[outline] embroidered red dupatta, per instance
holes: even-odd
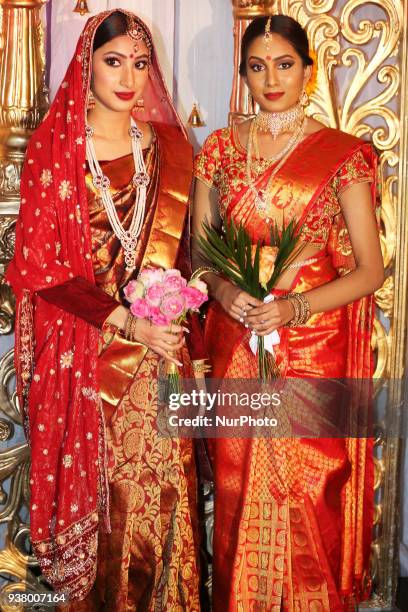
[[[373,509],[373,440],[363,438],[357,427],[354,438],[343,440],[286,440],[211,440],[215,476],[214,591],[214,610],[233,610],[259,606],[271,609],[294,611],[328,610],[338,612],[349,609],[349,605],[363,599],[369,592],[369,563]],[[338,313],[338,320],[330,313],[320,314],[321,330],[315,322],[310,329],[280,330],[281,342],[277,349],[277,358],[283,375],[289,377],[303,376],[291,360],[294,354],[302,366],[302,351],[306,351],[312,376],[368,379],[373,373],[371,342],[374,306],[372,296],[354,302]],[[312,232],[319,219],[314,209],[322,192],[346,161],[359,150],[375,176],[376,159],[372,147],[353,137],[334,130],[325,129],[303,142],[291,156],[274,181],[272,196],[285,209],[285,222],[295,217]],[[248,340],[248,331],[228,316],[217,303],[213,302],[207,313],[205,339],[215,378],[243,378],[255,375],[241,348]],[[324,256],[314,264],[299,271],[291,288],[301,292],[326,283],[339,275],[347,274],[355,265],[344,219],[339,214],[330,228]],[[254,212],[253,196],[244,183],[229,200],[225,215],[237,222],[243,222],[255,239],[267,235],[267,225]],[[344,347],[345,367],[339,365],[337,374],[330,367],[331,347],[322,340],[325,326],[336,325]],[[311,467],[325,476],[325,483],[316,487],[312,504],[307,489],[308,471]],[[271,169],[258,178],[257,189],[265,188]],[[372,187],[373,206],[375,201],[375,180]],[[366,416],[359,414],[363,427]]]
[[[28,147],[21,185],[21,209],[17,224],[15,256],[8,269],[7,277],[17,296],[15,351],[18,396],[31,449],[31,533],[33,549],[43,573],[56,590],[68,592],[71,599],[82,599],[89,591],[95,579],[98,530],[101,522],[109,531],[109,505],[106,472],[106,451],[103,416],[98,381],[98,330],[82,319],[49,304],[36,294],[39,290],[60,285],[77,276],[93,282],[90,231],[85,180],[85,124],[86,102],[90,80],[92,47],[95,30],[112,11],[92,17],[86,24],[63,82],[44,121],[32,137]],[[150,261],[154,264],[174,262],[187,208],[191,147],[181,138],[185,146],[164,142],[167,159],[184,160],[175,191],[168,181],[162,187],[154,225],[150,239]],[[164,83],[157,59],[153,53],[145,95],[146,111],[142,119],[160,121],[182,128]]]

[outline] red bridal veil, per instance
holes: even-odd
[[[109,530],[109,505],[106,469],[104,422],[98,387],[97,355],[98,351],[98,330],[81,319],[42,300],[36,293],[40,290],[58,285],[78,276],[93,282],[90,229],[85,182],[85,135],[86,103],[90,82],[93,41],[96,29],[113,11],[108,11],[89,19],[79,39],[74,56],[47,116],[31,138],[21,181],[21,208],[16,230],[15,256],[8,269],[7,278],[17,296],[16,329],[16,362],[18,395],[31,450],[31,533],[33,548],[43,573],[57,591],[67,591],[71,599],[82,599],[90,589],[95,579],[99,523]],[[144,93],[145,109],[135,118],[182,126],[169,96],[153,46],[148,84]],[[151,33],[135,15],[120,10],[143,28],[151,40]]]

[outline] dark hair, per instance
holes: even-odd
[[[126,15],[120,11],[115,11],[100,24],[95,33],[93,45],[93,52],[117,36],[125,35],[128,29],[128,21]]]
[[[136,27],[138,31],[142,30],[142,35],[149,49],[149,55],[151,55],[153,50],[152,43],[149,32],[148,31],[141,20],[130,14],[118,10],[113,12],[100,24],[95,33],[93,47],[93,53],[100,47],[116,37],[125,35],[132,29]]]
[[[275,15],[271,17],[270,32],[278,34],[290,43],[301,58],[305,66],[314,64],[309,54],[309,44],[306,32],[298,22],[292,18],[284,15]],[[248,49],[253,40],[261,36],[264,36],[266,27],[269,17],[260,17],[254,19],[247,28],[242,38],[241,47],[241,61],[239,71],[241,76],[246,76],[246,60]]]

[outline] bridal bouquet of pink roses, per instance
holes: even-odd
[[[177,269],[164,270],[160,268],[150,267],[145,267],[140,272],[137,279],[129,282],[124,289],[125,298],[130,304],[130,311],[135,317],[150,320],[154,325],[164,326],[185,321],[188,313],[194,311],[198,311],[200,307],[208,298],[207,288],[206,284],[198,279],[186,280]],[[180,388],[178,370],[172,363],[168,371],[168,379],[170,392],[179,392]]]

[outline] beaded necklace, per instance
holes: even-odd
[[[136,249],[144,218],[146,205],[146,191],[151,179],[146,171],[141,144],[143,133],[137,126],[132,117],[129,133],[131,139],[135,170],[132,181],[136,191],[136,197],[133,215],[129,229],[125,230],[119,219],[110,190],[110,182],[108,177],[104,175],[96,156],[93,140],[94,129],[86,125],[86,152],[94,187],[98,190],[112,228],[115,234],[120,241],[124,251],[125,257],[126,271],[131,272],[135,267]]]

